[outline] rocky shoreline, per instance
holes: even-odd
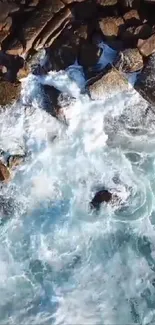
[[[155,0],[149,0],[36,0],[17,0],[11,1],[0,2],[0,106],[4,108],[20,98],[20,94],[21,86],[20,79],[28,75],[29,72],[35,75],[45,75],[51,70],[59,71],[67,68],[76,62],[83,67],[84,74],[86,79],[86,90],[92,100],[101,100],[105,92],[110,96],[111,92],[116,91],[126,91],[128,88],[128,82],[124,76],[124,73],[130,73],[139,72],[137,80],[135,84],[135,88],[150,104],[152,109],[155,101],[154,86],[155,56]],[[51,99],[54,106],[52,114],[57,117],[61,110],[62,106],[61,92],[53,87],[46,85],[44,88],[45,94]],[[10,157],[12,162],[11,166],[0,161],[0,182],[8,182],[10,178],[10,173],[9,168],[15,167],[23,161],[23,157]],[[104,42],[115,52],[115,58],[113,63],[104,67],[98,68],[101,57],[104,57],[105,47],[100,45]],[[40,63],[36,58],[42,49],[45,53],[44,59]]]

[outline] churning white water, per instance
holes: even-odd
[[[73,66],[66,72],[51,72],[45,77],[40,78],[30,75],[23,82],[21,103],[1,113],[0,122],[0,148],[11,153],[19,153],[28,152],[25,163],[18,168],[10,184],[1,188],[1,194],[7,199],[13,199],[11,217],[0,225],[0,324],[15,325],[42,324],[46,325],[97,324],[153,324],[155,320],[155,202],[155,119],[151,110],[146,114],[147,103],[129,86],[129,92],[96,102],[90,101],[88,95],[81,95],[80,90],[84,85],[85,81],[80,67]],[[43,97],[41,84],[51,84],[77,98],[65,112],[67,124],[58,121],[43,109]],[[90,212],[89,203],[97,190],[103,186],[120,196],[120,203],[109,205],[103,204],[99,212]]]

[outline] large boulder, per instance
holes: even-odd
[[[115,67],[119,70],[124,71],[122,72],[128,73],[135,72],[141,70],[143,67],[143,58],[141,54],[139,52],[137,48],[133,48],[135,49],[127,49],[119,53],[116,59],[115,63]]]
[[[142,71],[138,76],[137,80],[135,84],[135,89],[147,100],[152,104],[154,105],[155,103],[155,77],[154,79],[155,73],[155,53],[149,57],[148,61],[145,65]]]
[[[105,72],[101,73],[96,77],[89,80],[87,85],[90,96],[92,100],[100,100],[113,97],[116,94],[118,94],[124,91],[128,90],[129,86],[127,79],[125,78],[123,74],[113,67],[109,66],[103,71]]]
[[[60,0],[53,0],[55,1],[48,0],[44,0],[44,2],[34,10],[30,13],[29,17],[21,22],[22,32],[22,39],[20,39],[14,35],[15,37],[3,48],[10,53],[16,53],[18,50],[18,54],[27,53],[33,48],[37,48],[40,46],[44,46],[46,42],[52,38],[52,33],[59,35],[60,31],[63,27],[62,28],[63,23],[70,13],[70,10],[68,15],[68,8],[65,8],[65,4]],[[64,8],[65,12],[62,12]],[[66,12],[67,9],[67,14]]]

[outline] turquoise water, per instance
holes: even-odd
[[[80,95],[80,87],[83,87],[84,80],[80,69],[72,67],[72,75],[76,81],[68,79],[67,73],[50,74],[43,81],[30,76],[23,82],[22,103],[1,114],[0,144],[3,149],[13,153],[21,153],[26,146],[29,154],[25,162],[14,173],[14,177],[8,186],[1,187],[1,193],[7,200],[11,197],[13,201],[9,218],[4,220],[3,215],[0,231],[0,324],[62,324],[154,324],[155,320],[155,225],[155,173],[154,118],[153,113],[145,114],[147,103],[130,87],[127,93],[119,94],[110,99],[105,98],[99,102],[91,102],[86,95]],[[53,84],[53,79],[58,88],[76,96],[76,102],[65,112],[69,127],[58,121],[44,111],[43,106],[41,83]],[[89,203],[99,186],[104,186],[118,195],[121,200],[116,204],[102,205],[98,213],[89,211]]]

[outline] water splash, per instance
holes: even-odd
[[[22,104],[2,113],[1,117],[0,146],[11,153],[18,153],[26,149],[29,153],[28,158],[16,172],[10,185],[1,189],[1,195],[13,198],[14,206],[10,219],[6,221],[0,229],[1,240],[0,245],[0,289],[2,298],[0,302],[0,322],[4,324],[48,324],[128,324],[132,323],[153,324],[155,320],[154,309],[155,294],[154,281],[155,264],[154,259],[155,244],[154,233],[154,203],[155,183],[154,179],[155,157],[153,149],[154,143],[154,124],[152,115],[145,116],[146,104],[130,85],[129,92],[98,102],[91,102],[88,96],[80,94],[85,82],[81,68],[72,66],[67,72],[49,73],[46,77],[38,78],[31,75],[23,81]],[[77,99],[65,113],[69,126],[63,124],[48,114],[43,108],[42,84],[54,85],[60,90],[73,96]],[[120,195],[121,205],[103,205],[98,213],[90,212],[89,204],[96,190],[101,185]]]

